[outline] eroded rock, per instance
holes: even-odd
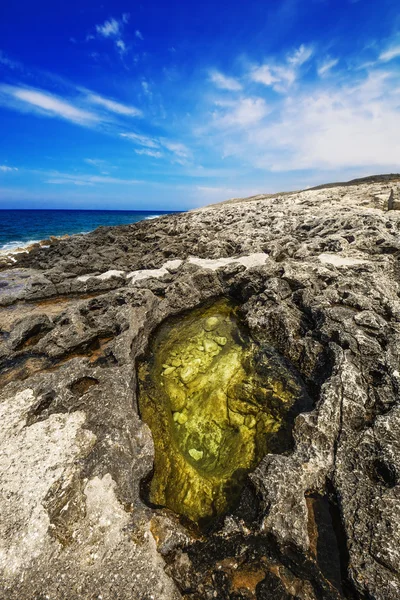
[[[1,259],[0,288],[0,462],[0,600],[94,600],[128,600],[229,599],[300,598],[304,600],[357,599],[397,600],[400,594],[399,463],[400,321],[400,213],[386,208],[391,189],[398,195],[398,176],[275,196],[261,196],[119,228],[103,228],[86,236],[51,241],[49,249],[38,244],[28,252]],[[294,402],[282,421],[289,424],[272,433],[262,451],[251,455],[227,444],[229,459],[244,458],[248,472],[236,502],[226,502],[206,529],[180,515],[181,510],[144,502],[144,490],[153,479],[158,440],[139,416],[137,365],[152,351],[149,342],[159,327],[218,303],[220,299],[237,306],[237,317],[256,352],[241,344],[237,353],[232,345],[232,330],[220,329],[220,316],[212,313],[205,319],[201,339],[187,334],[186,346],[192,344],[191,357],[168,351],[157,368],[165,390],[170,385],[168,428],[164,442],[181,429],[186,462],[196,473],[212,463],[208,444],[191,436],[191,400],[221,373],[219,386],[212,385],[211,400],[201,419],[215,440],[213,407],[223,429],[245,431],[254,445],[263,407],[274,408],[273,428],[280,419],[285,382],[301,380],[308,402]],[[228,357],[227,369],[216,367]],[[246,382],[254,371],[258,382]],[[291,400],[299,395],[290,387]],[[259,388],[268,389],[268,401]],[[233,365],[226,382],[223,375]]]

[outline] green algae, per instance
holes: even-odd
[[[207,521],[226,512],[235,502],[247,473],[254,469],[266,452],[285,449],[290,445],[290,422],[295,402],[305,394],[299,378],[274,355],[262,348],[252,339],[237,317],[235,308],[225,299],[210,306],[194,310],[179,317],[170,319],[160,326],[153,339],[147,357],[138,365],[139,379],[139,406],[142,417],[152,431],[155,449],[154,473],[150,484],[149,499],[152,504],[165,506],[195,522]]]

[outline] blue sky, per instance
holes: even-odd
[[[233,197],[298,188],[375,173],[400,171],[400,11],[397,0],[289,0],[151,1],[139,3],[118,0],[99,2],[86,0],[65,2],[18,0],[0,3],[0,208],[64,208],[185,209]]]

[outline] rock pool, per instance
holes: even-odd
[[[167,320],[154,333],[147,356],[138,364],[139,382],[139,406],[141,415],[152,431],[155,449],[154,470],[149,490],[149,500],[152,504],[164,506],[196,522],[207,522],[229,510],[237,499],[246,476],[267,452],[288,450],[291,444],[291,428],[296,403],[306,395],[302,382],[293,370],[269,348],[263,347],[253,339],[238,317],[238,309],[225,299]]]

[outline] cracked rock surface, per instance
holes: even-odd
[[[183,214],[165,216],[129,226],[101,228],[89,234],[57,240],[0,259],[0,600],[170,600],[187,599],[284,600],[364,599],[397,600],[400,596],[400,285],[400,213],[395,208],[400,195],[400,176],[391,176],[294,193],[237,200]],[[138,408],[137,362],[145,357],[153,333],[167,319],[223,299],[236,303],[241,320],[256,341],[274,352],[301,376],[313,405],[294,420],[290,450],[265,455],[247,478],[237,504],[205,529],[160,506],[147,504],[143,490],[153,471],[154,447],[150,428],[141,420]]]

